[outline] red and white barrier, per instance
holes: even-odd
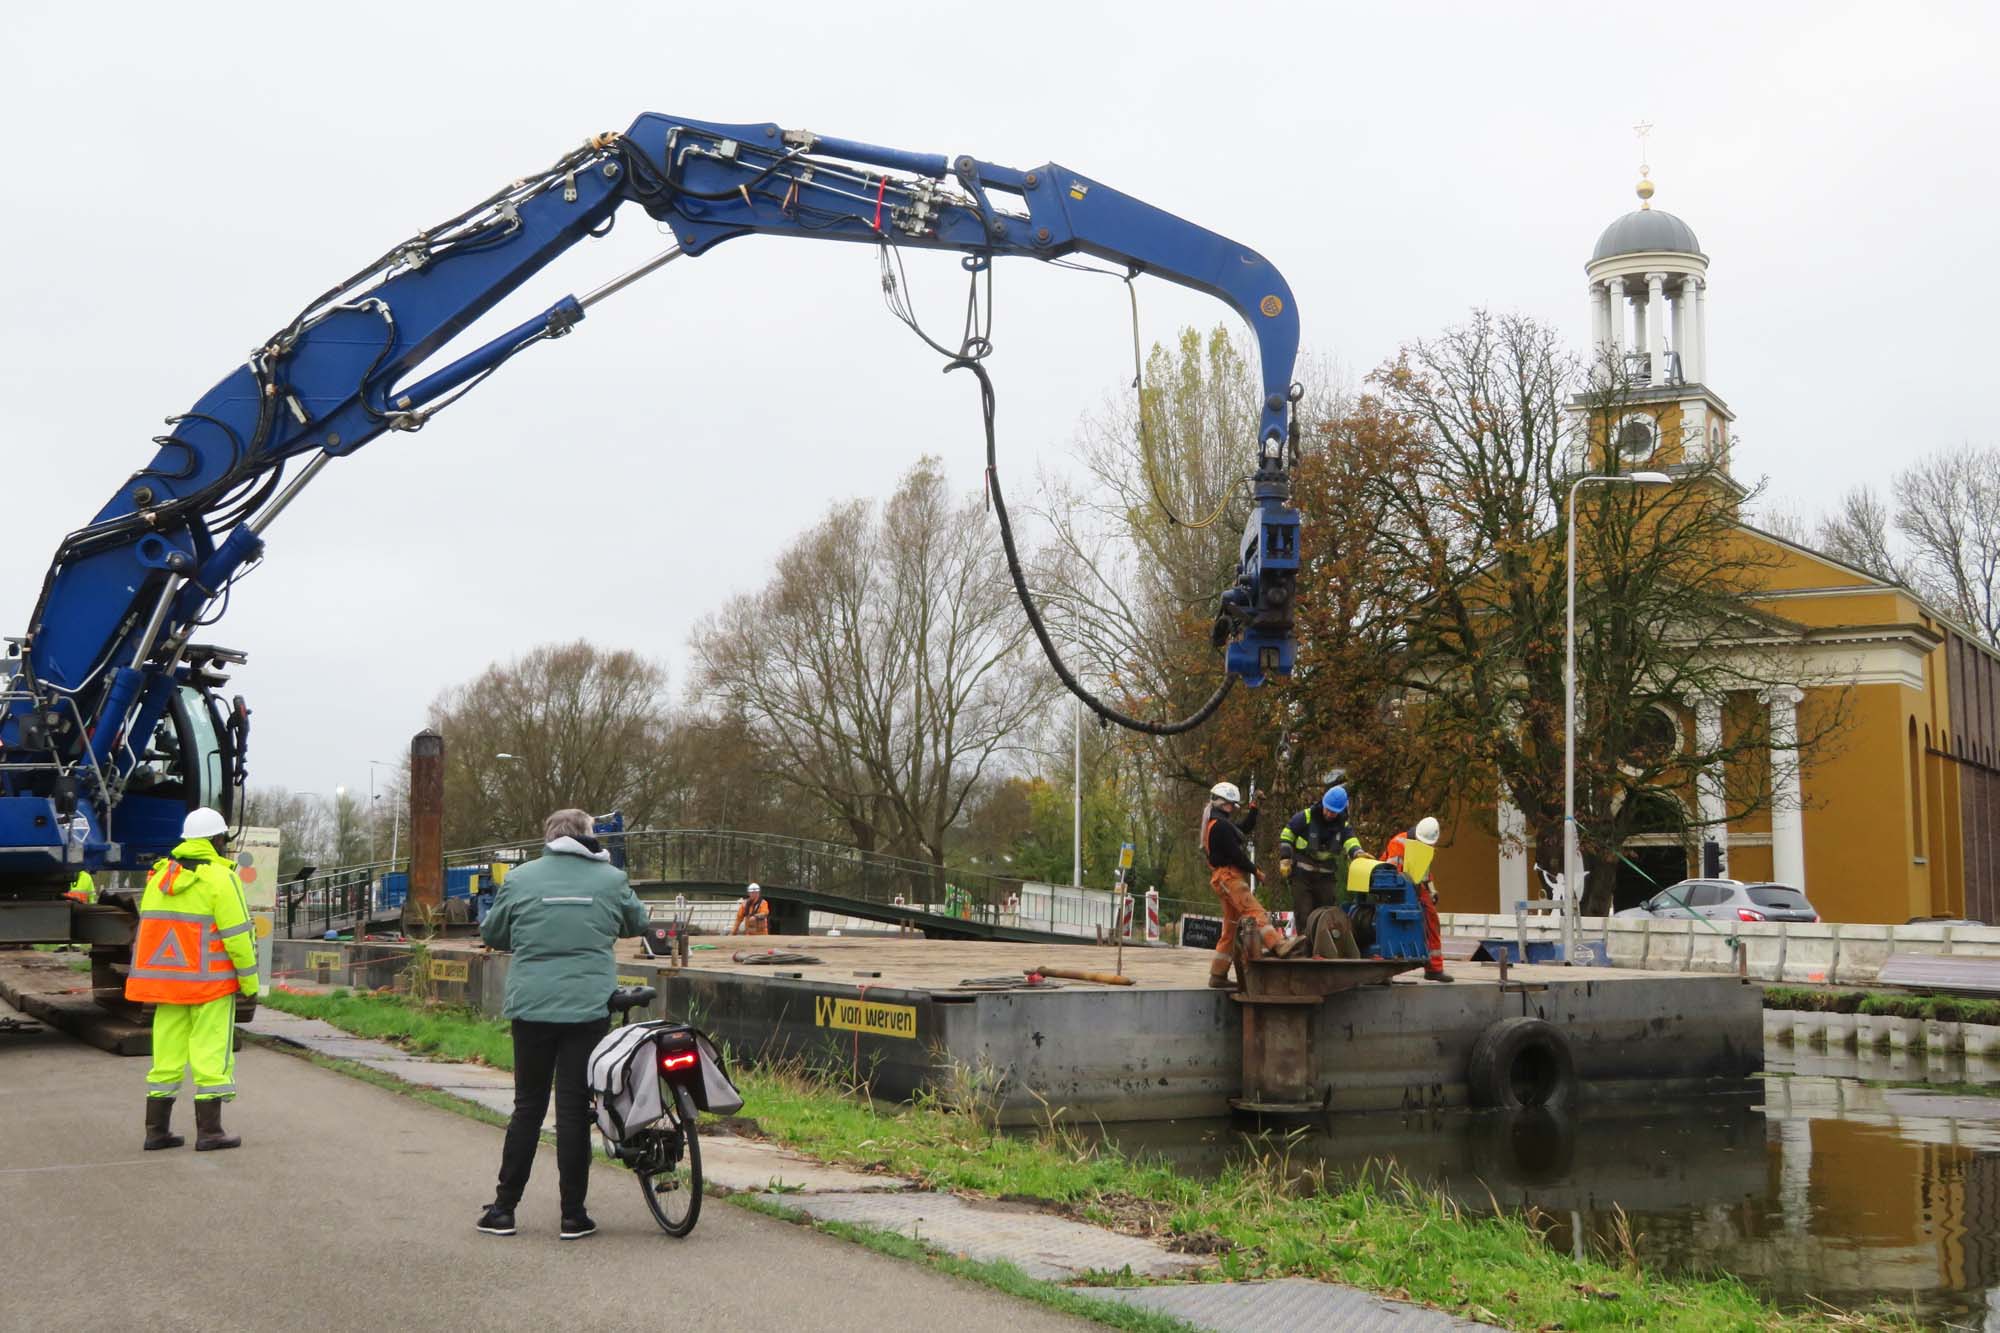
[[[1144,937],[1147,942],[1159,942],[1161,938],[1161,928],[1159,904],[1160,896],[1157,888],[1149,888],[1145,895],[1146,911]]]
[[[1119,900],[1117,923],[1115,934],[1123,939],[1130,940],[1133,936],[1135,904],[1134,896],[1128,893],[1122,895]]]

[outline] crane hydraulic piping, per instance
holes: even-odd
[[[1251,506],[1239,549],[1238,577],[1216,610],[1227,675],[1253,685],[1291,671],[1299,520],[1288,499],[1299,317],[1286,281],[1260,254],[1055,163],[1022,171],[973,159],[906,151],[764,124],[714,123],[646,113],[622,133],[601,134],[443,223],[397,244],[305,306],[156,438],[157,451],[87,523],[62,539],[27,629],[0,653],[0,905],[47,897],[80,869],[141,868],[172,847],[185,811],[202,803],[230,812],[246,771],[249,707],[220,693],[243,654],[196,639],[226,611],[232,583],[262,559],[270,524],[324,466],[389,432],[416,430],[529,346],[570,333],[592,305],[660,267],[750,234],[877,244],[888,260],[900,248],[955,250],[976,289],[997,257],[1101,261],[1125,277],[1147,274],[1218,296],[1249,324],[1258,345],[1263,395],[1252,444]],[[435,366],[447,344],[572,245],[607,232],[624,206],[633,204],[672,231],[671,249],[581,298],[569,295],[477,348]],[[991,347],[969,321],[964,343],[941,351],[982,378],[991,450],[991,384],[978,362]],[[11,937],[0,910],[0,943]]]

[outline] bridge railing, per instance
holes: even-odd
[[[1020,926],[1088,937],[1116,922],[1117,896],[1107,891],[1042,885],[1011,877],[787,835],[708,829],[642,829],[607,836],[606,846],[622,851],[628,876],[637,885],[762,883],[780,891],[788,888],[885,908],[894,907],[997,925]],[[375,902],[375,887],[382,871],[407,869],[407,861],[345,867],[323,873],[298,898],[287,933],[319,934]],[[541,839],[532,838],[446,852],[447,867],[529,860],[540,852]],[[1201,904],[1162,899],[1163,917],[1208,909]]]

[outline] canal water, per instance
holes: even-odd
[[[1934,1326],[2000,1331],[2000,1064],[1974,1058],[1800,1053],[1772,1045],[1767,1074],[1743,1092],[1687,1101],[1598,1104],[1561,1118],[1458,1111],[1337,1117],[1300,1132],[1289,1148],[1296,1161],[1321,1161],[1349,1176],[1391,1159],[1418,1180],[1444,1189],[1469,1211],[1537,1209],[1553,1226],[1550,1243],[1579,1252],[1609,1252],[1621,1207],[1645,1262],[1672,1272],[1731,1272],[1789,1306],[1817,1298],[1846,1309],[1893,1306]],[[1108,1125],[1102,1133],[1126,1152],[1164,1159],[1190,1175],[1214,1174],[1231,1159],[1274,1147],[1224,1120]]]

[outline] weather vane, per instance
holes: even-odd
[[[1643,121],[1632,127],[1638,140],[1641,151],[1641,176],[1650,176],[1647,148],[1647,138],[1654,127],[1650,122]]]

